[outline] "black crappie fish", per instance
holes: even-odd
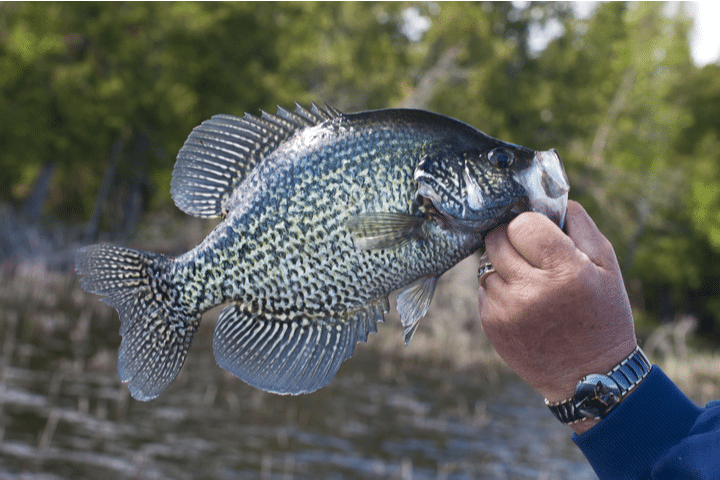
[[[155,399],[174,380],[185,359],[204,312],[217,305],[229,303],[215,323],[214,352],[218,364],[247,383],[261,389],[282,394],[309,393],[327,384],[360,340],[364,342],[389,310],[388,293],[401,288],[396,300],[407,344],[430,303],[438,276],[482,246],[486,232],[527,209],[543,212],[562,227],[569,187],[560,158],[554,150],[538,152],[489,137],[471,126],[447,117],[420,110],[389,109],[348,114],[313,104],[311,111],[298,106],[294,112],[281,109],[274,115],[263,112],[262,117],[217,115],[194,129],[179,153],[170,190],[176,205],[190,215],[224,218],[199,246],[176,258],[116,246],[94,245],[79,249],[75,264],[84,290],[105,296],[103,301],[117,309],[121,320],[118,371],[135,399]]]

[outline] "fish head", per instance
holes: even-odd
[[[488,138],[488,146],[482,149],[474,148],[461,151],[439,151],[425,156],[417,166],[414,177],[417,184],[417,195],[439,221],[450,229],[473,233],[485,233],[496,226],[509,221],[523,211],[535,211],[543,213],[563,228],[568,199],[569,183],[560,158],[556,150],[538,151]]]

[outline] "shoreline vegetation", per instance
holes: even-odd
[[[116,369],[119,323],[116,311],[102,303],[97,296],[82,291],[72,265],[72,254],[80,243],[67,240],[73,237],[56,226],[52,237],[30,227],[22,236],[16,228],[13,238],[34,239],[36,248],[25,248],[22,255],[0,257],[0,330],[2,337],[0,360],[0,390],[13,369],[47,368],[34,364],[38,349],[57,350],[73,371],[107,376],[125,392],[126,388],[117,381]],[[368,342],[357,346],[355,356],[371,355],[381,358],[381,369],[389,375],[409,363],[448,369],[448,373],[484,376],[483,381],[496,386],[512,372],[506,367],[483,334],[477,311],[477,271],[480,255],[472,255],[440,278],[432,304],[410,344],[406,348],[402,339],[402,327],[395,311],[394,293],[391,297],[391,310],[376,334],[369,337]],[[639,342],[653,363],[658,364],[692,400],[701,405],[718,397],[720,389],[720,352],[699,348],[693,334],[696,322],[692,317],[682,316],[677,321],[649,329],[645,326],[638,331]],[[179,221],[177,216],[158,213],[147,217],[138,230],[131,246],[176,255],[193,247],[212,229],[214,222],[195,219]],[[217,307],[204,315],[199,336],[212,337],[214,322],[222,307]],[[207,368],[220,368],[213,364]]]

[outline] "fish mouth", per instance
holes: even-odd
[[[562,229],[564,225],[567,208],[569,184],[562,161],[556,150],[552,149],[547,151],[540,151],[536,152],[529,167],[515,174],[515,180],[524,187],[527,197],[527,205],[518,205],[519,208],[543,213]]]
[[[508,222],[518,216],[522,213],[527,212],[533,210],[528,197],[524,197],[514,204],[508,213]]]
[[[511,203],[505,213],[497,217],[492,221],[493,225],[489,228],[482,231],[483,242],[484,244],[485,237],[491,230],[498,226],[508,224],[515,218],[524,212],[533,211],[530,201],[527,197],[523,197],[512,205]]]

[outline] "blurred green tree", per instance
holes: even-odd
[[[108,194],[95,196],[104,176],[114,186],[112,194],[121,199],[131,198],[134,191],[144,198],[158,198],[146,194],[160,188],[166,201],[173,158],[189,131],[205,118],[220,111],[238,111],[237,104],[256,108],[270,101],[278,58],[271,41],[280,33],[271,21],[271,6],[248,4],[143,3],[79,4],[47,4],[21,3],[0,6],[0,31],[6,32],[0,44],[0,60],[3,66],[0,106],[4,125],[0,132],[0,141],[4,146],[0,162],[3,168],[2,187],[9,199],[18,201],[27,194],[40,167],[50,161],[58,166],[51,194],[54,213],[74,221],[87,215],[96,200],[104,204]]]

